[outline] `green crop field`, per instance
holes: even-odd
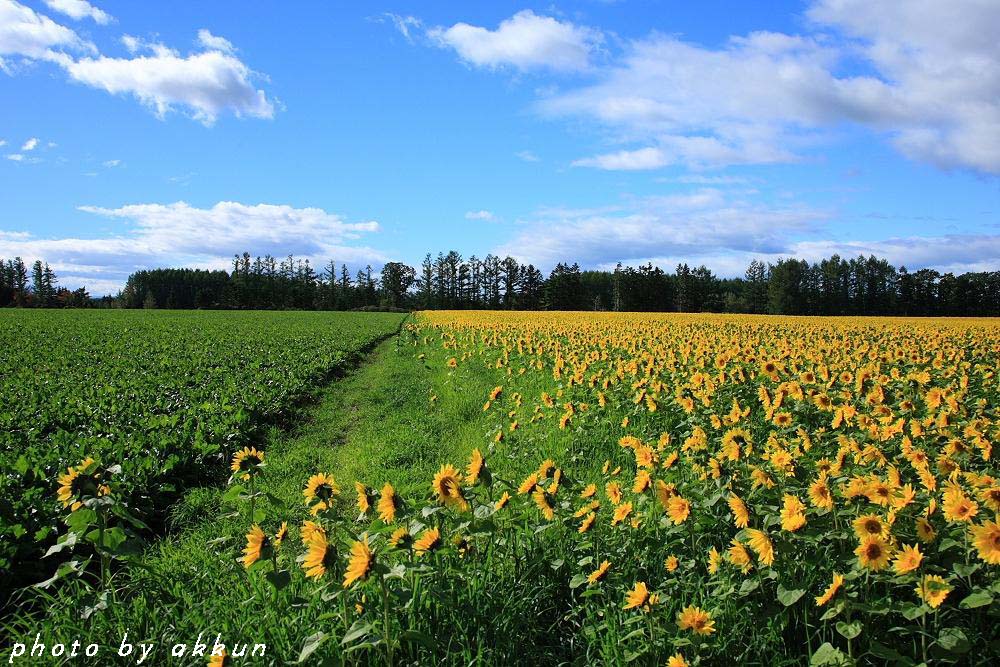
[[[991,447],[1000,437],[997,411],[1000,330],[993,321],[688,315],[432,311],[412,315],[260,313],[25,313],[4,321],[4,537],[14,574],[37,585],[13,593],[0,624],[15,665],[34,641],[94,644],[107,664],[136,664],[136,655],[118,657],[121,644],[149,647],[149,664],[203,665],[210,660],[194,644],[219,640],[230,654],[208,664],[711,665],[989,664],[1000,649],[1000,486]]]

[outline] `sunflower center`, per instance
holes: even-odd
[[[876,544],[872,544],[867,547],[866,552],[866,557],[870,560],[875,560],[879,558],[882,554],[882,550],[880,546]]]

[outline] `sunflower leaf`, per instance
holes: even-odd
[[[297,660],[297,663],[303,663],[315,652],[327,637],[326,633],[319,631],[307,637],[306,638]]]

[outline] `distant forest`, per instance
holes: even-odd
[[[764,313],[805,315],[1000,316],[1000,271],[954,274],[925,269],[912,272],[872,256],[844,259],[836,255],[817,263],[784,258],[771,265],[754,259],[742,278],[719,278],[704,266],[693,268],[681,263],[671,273],[651,264],[636,268],[619,266],[612,271],[581,270],[577,264],[559,264],[546,276],[532,264],[523,265],[510,257],[464,258],[456,251],[426,257],[418,269],[398,262],[388,262],[377,276],[370,267],[352,274],[345,265],[328,264],[318,272],[308,260],[240,255],[233,258],[232,270],[158,269],[133,273],[118,296],[92,299],[83,288],[73,291],[59,288],[56,275],[44,262],[35,262],[30,271],[19,258],[0,263],[0,306],[41,307],[100,307],[185,309],[273,309],[328,310],[387,309],[485,309]]]

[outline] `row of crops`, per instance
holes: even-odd
[[[255,443],[265,427],[282,421],[312,387],[358,355],[363,348],[398,329],[403,316],[396,314],[149,312],[112,311],[6,311],[0,317],[0,569],[7,583],[27,583],[41,572],[33,567],[58,528],[60,506],[54,495],[59,474],[86,455],[124,465],[117,481],[133,513],[156,529],[166,507],[188,486],[226,477],[224,462],[236,450]]]

